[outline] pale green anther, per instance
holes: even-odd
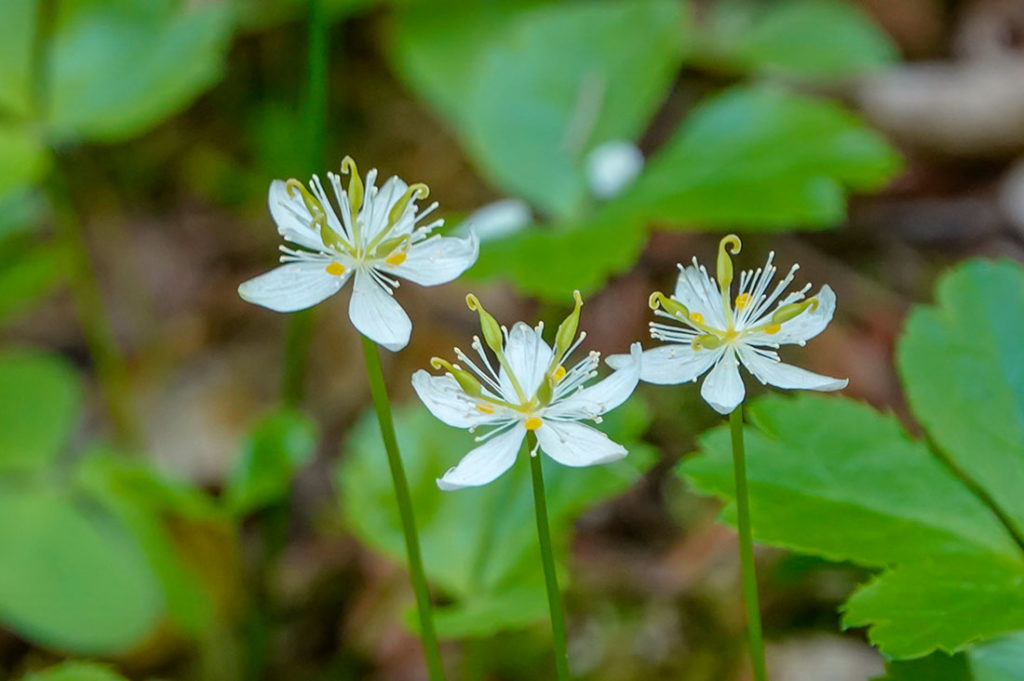
[[[573,292],[575,304],[573,310],[559,326],[556,333],[555,344],[556,351],[553,360],[553,364],[557,364],[568,350],[576,338],[583,301],[580,292],[577,290]]]
[[[472,294],[467,294],[466,299],[467,305],[470,310],[478,312],[480,320],[481,328],[484,339],[488,346],[498,357],[500,361],[505,356],[502,349],[503,341],[503,335],[500,326],[494,317],[487,312],[483,307],[476,296]]]
[[[347,190],[348,200],[353,222],[355,222],[363,201],[364,193],[364,187],[355,162],[350,156],[345,156],[341,163],[341,174],[350,174],[349,184]]]
[[[555,379],[550,372],[546,374],[544,379],[538,389],[535,398],[540,404],[545,405],[549,404],[553,395]]]
[[[689,309],[681,303],[673,299],[666,296],[662,292],[654,291],[649,298],[649,306],[652,310],[656,310],[660,307],[674,317],[681,320],[688,320],[690,315]]]
[[[388,219],[388,228],[392,227],[402,216],[411,199],[415,195],[418,200],[425,200],[429,195],[429,188],[424,183],[417,183],[409,186],[405,192],[393,206],[389,212]]]
[[[738,236],[734,234],[729,234],[720,241],[717,262],[717,278],[719,286],[724,293],[729,287],[733,279],[733,265],[729,253],[735,255],[739,253],[741,249],[741,242]]]
[[[445,368],[455,379],[464,392],[472,397],[480,397],[482,393],[482,387],[478,380],[468,371],[443,359],[438,357],[433,357],[430,362],[431,366],[435,369]]]
[[[802,302],[785,305],[779,308],[772,314],[771,321],[776,324],[781,324],[789,321],[799,316],[809,308],[813,311],[818,307],[818,301],[815,297]]]
[[[725,344],[725,340],[713,334],[705,334],[693,338],[692,345],[695,350],[708,349],[716,349]]]

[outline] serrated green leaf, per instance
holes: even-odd
[[[474,446],[473,435],[443,425],[420,406],[403,408],[396,413],[396,427],[413,499],[428,577],[454,601],[435,613],[439,634],[445,637],[482,636],[531,624],[546,617],[546,599],[535,527],[529,467],[522,459],[498,480],[481,488],[442,493],[435,480]],[[346,454],[335,475],[346,522],[363,541],[397,561],[405,562],[404,545],[387,462],[376,420],[370,414],[358,423],[345,447]],[[575,470],[560,466],[543,457],[552,535],[558,556],[563,564],[573,520],[584,510],[625,490],[654,457],[650,449],[634,442],[648,421],[642,406],[634,401],[607,416],[608,431],[631,450],[629,458],[612,465]]]
[[[563,217],[580,214],[589,197],[582,164],[587,151],[609,140],[637,138],[667,92],[681,61],[687,28],[680,4],[669,0],[639,0],[628,3],[600,0],[592,2],[538,5],[506,3],[485,9],[452,7],[444,12],[444,22],[415,19],[433,8],[408,9],[411,15],[399,15],[395,41],[399,74],[445,113],[484,174],[506,192],[527,198],[547,212]]]
[[[118,141],[140,133],[181,108],[220,77],[233,22],[230,3],[220,0],[190,4],[177,0],[151,0],[141,3],[130,0],[64,0],[60,4],[52,44],[51,106],[47,124],[57,138]]]
[[[123,677],[115,672],[112,668],[105,665],[88,662],[70,661],[49,667],[43,670],[31,673],[22,678],[22,681],[125,681]]]
[[[892,42],[856,5],[840,0],[792,0],[782,3],[765,4],[744,0],[714,3],[708,22],[708,37],[704,44],[707,53],[704,57],[720,69],[723,64],[741,71],[769,72],[809,78],[835,78],[856,75],[878,70],[896,61],[899,55]]]
[[[884,570],[872,581],[855,593],[846,606],[846,625],[871,627],[869,636],[886,654],[898,658],[918,657],[937,649],[952,653],[979,639],[1024,627],[1024,555],[993,512],[921,444],[908,438],[895,419],[848,400],[805,395],[795,399],[769,397],[750,404],[750,418],[755,425],[746,429],[754,536],[767,543]],[[718,428],[701,439],[702,455],[686,460],[681,469],[699,489],[731,500],[734,496],[728,431]],[[725,513],[728,518],[734,513],[731,502]]]
[[[0,355],[0,472],[17,471],[38,471],[53,463],[76,421],[81,403],[81,388],[77,377],[67,364],[53,356],[26,351],[22,352],[7,352]]]
[[[0,543],[4,548],[4,559],[0,564],[0,622],[41,646],[82,654],[102,655],[122,652],[140,643],[161,617],[162,601],[159,586],[132,538],[114,518],[43,483],[34,484],[19,480],[6,482],[0,488]]]
[[[874,681],[1024,681],[1024,634],[1019,633],[973,646],[963,653],[953,656],[937,653],[917,660],[892,662],[888,666],[888,674]]]
[[[228,481],[225,495],[227,504],[232,513],[242,515],[286,500],[295,474],[312,458],[315,445],[316,429],[312,421],[302,413],[287,409],[281,409],[264,417],[255,425],[244,446],[242,453],[234,462]]]
[[[753,228],[832,225],[844,218],[846,192],[876,190],[890,180],[902,166],[898,154],[875,132],[869,129],[857,116],[828,101],[761,86],[737,86],[701,103],[653,159],[633,187],[605,209],[609,215],[641,215],[665,224],[692,228],[724,225]]]
[[[987,491],[1024,537],[1024,418],[1024,307],[1024,270],[1017,263],[972,261],[945,274],[937,287],[937,305],[916,308],[910,316],[898,352],[899,368],[913,412],[939,447],[964,471]]]

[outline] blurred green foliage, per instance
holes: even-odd
[[[893,662],[888,665],[888,674],[875,681],[1024,681],[1024,635],[1020,633],[971,646],[967,651],[951,656],[939,652],[918,660]]]
[[[452,602],[436,610],[437,633],[443,637],[488,636],[507,629],[533,625],[548,614],[537,539],[528,462],[520,461],[495,482],[480,488],[442,493],[435,481],[476,445],[472,434],[442,424],[419,405],[396,411],[396,428],[414,504],[427,575]],[[543,457],[550,523],[557,557],[564,566],[574,520],[586,510],[620,493],[631,486],[656,457],[652,448],[637,441],[650,420],[643,403],[635,400],[608,414],[601,428],[631,451],[626,459],[612,465],[570,470]],[[369,414],[354,427],[335,476],[347,525],[362,541],[396,561],[405,562],[403,538],[385,453],[376,421]]]
[[[1024,628],[1024,552],[1018,479],[1024,469],[1024,437],[1018,417],[1024,407],[1024,368],[1017,339],[1024,331],[1024,269],[1013,262],[972,261],[947,273],[938,284],[938,305],[918,308],[910,315],[897,355],[912,409],[931,440],[927,443],[911,439],[894,419],[850,400],[807,396],[791,399],[769,397],[750,404],[747,434],[755,537],[767,543],[879,569],[881,573],[854,593],[844,607],[845,626],[869,626],[870,639],[892,658],[915,658],[937,650],[953,654],[978,641]],[[685,461],[681,470],[697,488],[731,500],[733,495],[729,433],[718,428],[701,439],[701,455]],[[724,513],[731,520],[735,509],[730,502]]]
[[[44,670],[32,673],[23,677],[23,681],[121,681],[125,679],[107,666],[94,663],[80,662],[68,662],[52,666]]]

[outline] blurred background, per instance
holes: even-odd
[[[549,634],[526,479],[517,473],[484,490],[442,495],[432,482],[470,447],[465,435],[435,422],[414,404],[408,377],[477,330],[463,297],[472,289],[501,321],[561,319],[578,287],[586,299],[581,325],[592,349],[617,353],[646,335],[648,293],[672,288],[678,262],[711,261],[721,234],[734,230],[745,239],[738,266],[756,268],[772,249],[781,268],[800,262],[798,282],[829,283],[839,295],[837,319],[812,345],[783,356],[819,372],[851,378],[847,394],[907,416],[891,352],[909,305],[929,299],[941,270],[970,255],[1023,257],[1024,198],[1024,5],[1018,0],[714,0],[443,2],[439,0],[3,0],[0,15],[0,670],[12,679],[70,657],[101,660],[131,679],[425,679],[390,488],[354,330],[346,317],[347,289],[309,313],[283,316],[242,302],[235,287],[276,264],[279,239],[265,203],[270,180],[335,171],[347,153],[366,169],[427,183],[452,231],[473,223],[483,239],[479,264],[458,282],[431,290],[405,285],[396,294],[415,324],[410,347],[385,359],[452,679],[550,678]],[[713,681],[747,679],[735,536],[716,519],[720,504],[689,491],[674,467],[718,419],[692,388],[645,388],[605,426],[634,454],[618,468],[552,473],[553,525],[562,542],[571,659],[580,679]],[[780,681],[865,681],[885,672],[883,660],[858,629],[840,634],[838,607],[867,571],[766,548],[759,555],[769,666]]]

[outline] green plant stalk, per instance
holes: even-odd
[[[527,457],[530,461],[537,529],[547,592],[553,640],[553,647],[558,681],[568,681],[570,677],[567,648],[567,640],[564,613],[558,584],[549,526],[541,457],[529,453],[535,449],[536,443],[535,437],[531,432],[526,439],[525,444]]]
[[[328,25],[322,0],[308,0],[307,61],[307,78],[304,107],[307,151],[307,175],[323,171],[326,140],[328,57]],[[282,399],[285,404],[295,406],[302,402],[314,316],[311,309],[297,312],[289,316],[285,342],[284,373],[282,379]]]
[[[443,681],[445,677],[434,623],[429,591],[424,569],[408,483],[397,443],[389,399],[387,393],[377,345],[366,337],[361,337],[371,394],[390,468],[403,530],[413,589],[416,597],[423,646],[431,681]]]
[[[753,545],[745,457],[742,405],[738,405],[729,417],[732,443],[740,553],[743,597],[746,605],[749,643],[751,659],[755,681],[767,681],[761,620],[759,609],[756,571],[753,552]]]

